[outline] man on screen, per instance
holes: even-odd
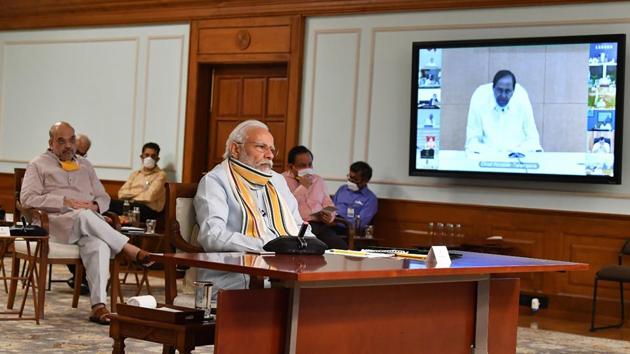
[[[526,90],[516,82],[515,74],[507,70],[500,70],[495,75],[492,83],[483,84],[476,89],[472,95],[469,108],[465,147],[466,151],[477,153],[490,152],[525,152],[542,151],[530,101]]]

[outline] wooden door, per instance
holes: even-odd
[[[288,85],[286,65],[282,64],[267,65],[261,64],[251,65],[229,65],[215,66],[213,70],[211,95],[207,168],[209,170],[222,161],[225,150],[225,143],[229,134],[240,122],[250,119],[257,119],[268,125],[274,137],[274,142],[278,153],[274,158],[274,169],[279,172],[284,170],[284,163],[287,150],[285,143],[287,124],[287,103]]]

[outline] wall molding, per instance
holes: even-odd
[[[134,88],[133,98],[131,98],[132,104],[130,115],[130,126],[132,147],[135,142],[135,128],[137,99],[138,73],[140,43],[141,39],[140,36],[101,36],[99,37],[90,37],[61,39],[56,38],[25,40],[9,40],[1,42],[3,46],[2,51],[3,55],[2,64],[2,72],[0,72],[0,80],[2,80],[2,88],[0,92],[0,107],[4,107],[4,93],[7,92],[5,76],[7,62],[3,59],[6,58],[7,47],[11,46],[32,45],[69,44],[90,44],[124,42],[134,43],[135,55],[133,59],[135,65],[133,82]],[[130,153],[129,160],[123,164],[94,164],[94,167],[99,168],[124,169],[133,169],[133,153]],[[4,153],[0,151],[0,162],[9,163],[19,163],[28,164],[30,160],[25,160],[5,158]],[[4,110],[0,109],[0,131],[2,131],[5,124],[6,117],[4,115]]]
[[[247,0],[235,2],[226,1],[182,0],[122,0],[107,2],[96,0],[85,0],[78,3],[74,0],[41,1],[37,0],[22,0],[2,3],[0,7],[0,29],[16,29],[54,27],[108,25],[171,22],[196,20],[208,18],[301,15],[306,16],[385,12],[450,10],[457,9],[471,9],[578,4],[584,4],[597,2],[593,0],[515,0],[508,2],[501,0],[427,0],[423,1],[409,0],[302,0],[265,1]]]
[[[357,123],[357,99],[360,63],[361,33],[361,28],[341,28],[337,29],[317,30],[313,32],[313,59],[317,58],[319,38],[320,35],[349,34],[356,34],[355,45],[355,62],[352,98],[351,129],[352,134],[349,139],[349,161],[352,162],[354,158],[355,135]],[[309,110],[309,123],[308,146],[312,146],[314,121],[314,113],[316,101],[315,96],[317,72],[317,63],[314,59],[312,64],[310,105]]]
[[[184,35],[149,35],[147,38],[147,43],[145,65],[145,84],[144,90],[145,94],[144,105],[142,115],[142,144],[147,143],[146,132],[147,120],[149,81],[149,68],[150,60],[151,44],[153,41],[168,40],[179,40],[181,48],[179,61],[180,61],[178,79],[179,85],[177,91],[177,115],[175,121],[176,125],[175,136],[175,150],[173,155],[175,159],[172,164],[173,167],[170,166],[163,169],[166,172],[175,172],[178,170],[179,162],[178,158],[180,153],[180,126],[182,119],[182,112],[181,108],[182,104],[182,97],[184,88],[182,84],[184,78],[183,76],[185,71],[184,69],[186,65]]]

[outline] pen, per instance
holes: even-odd
[[[403,258],[409,258],[414,259],[425,260],[427,257],[427,255],[418,254],[402,253],[395,253],[395,256]]]
[[[329,251],[328,249],[328,253],[344,255],[357,256],[365,256],[368,254],[367,253],[360,251],[347,250],[337,249],[330,249]]]

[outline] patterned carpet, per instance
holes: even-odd
[[[109,338],[108,327],[89,322],[89,297],[81,296],[77,310],[71,307],[72,291],[65,283],[54,283],[52,292],[46,293],[46,319],[41,321],[41,325],[36,325],[34,321],[0,321],[0,353],[111,353],[113,341]],[[606,339],[601,339],[550,331],[525,328],[519,328],[517,353],[556,354],[562,353],[581,354],[599,354],[630,353],[630,342]],[[126,353],[162,353],[162,345],[130,339],[126,339]],[[153,292],[159,301],[163,300],[163,280],[158,278],[150,278]],[[67,278],[69,273],[63,266],[55,266],[54,278]],[[0,305],[3,309],[7,301],[4,286],[0,284]],[[196,353],[213,353],[212,346],[197,348]],[[128,295],[135,291],[135,285],[123,286],[123,291]],[[32,301],[27,303],[27,310],[32,310]]]

